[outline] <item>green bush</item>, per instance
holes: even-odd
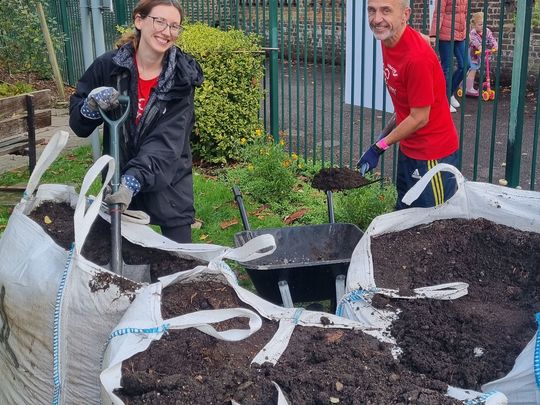
[[[374,218],[385,213],[394,211],[397,195],[396,189],[393,184],[383,184],[382,187],[379,183],[375,183],[364,187],[334,194],[335,216],[337,221],[356,224],[362,229],[365,230]]]
[[[195,155],[205,161],[213,163],[222,163],[239,159],[242,145],[251,143],[260,131],[261,125],[259,118],[260,105],[263,94],[261,83],[264,74],[263,59],[259,39],[255,34],[247,35],[237,30],[224,31],[201,24],[186,25],[178,41],[179,46],[187,53],[193,56],[202,66],[205,79],[203,86],[196,91],[195,101],[196,123],[192,147]]]
[[[291,157],[285,150],[282,142],[275,144],[272,138],[259,135],[254,142],[241,148],[239,157],[244,163],[227,173],[230,182],[240,185],[242,191],[252,195],[255,201],[265,204],[270,204],[285,205],[290,198],[291,191],[297,180],[295,170],[297,162],[295,155]]]
[[[52,78],[52,71],[36,8],[36,2],[32,0],[2,0],[0,4],[0,63],[12,73],[23,72],[27,73],[34,72],[44,78]],[[47,22],[54,48],[58,50],[63,43],[63,37],[56,28],[56,22],[49,16]],[[47,11],[47,1],[41,1],[43,8]]]
[[[0,97],[7,97],[32,92],[33,90],[32,86],[26,83],[22,82],[18,82],[14,84],[4,83],[0,83]]]

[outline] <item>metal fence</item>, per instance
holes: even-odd
[[[363,150],[369,146],[388,118],[391,105],[384,89],[380,61],[380,47],[371,34],[363,13],[368,1],[309,0],[181,0],[189,22],[200,22],[223,29],[235,28],[259,35],[270,56],[277,56],[277,64],[266,63],[267,74],[264,83],[267,96],[262,104],[261,116],[268,128],[285,140],[292,153],[330,165],[353,167]],[[468,13],[484,10],[485,22],[499,41],[499,51],[492,60],[491,82],[496,94],[493,101],[463,97],[460,101],[462,105],[453,116],[460,139],[460,170],[471,180],[495,182],[507,178],[512,185],[535,190],[538,182],[538,134],[539,114],[537,89],[527,88],[527,79],[533,76],[532,82],[540,82],[534,37],[538,33],[530,28],[534,9],[529,5],[519,10],[516,2],[469,0]],[[77,30],[79,0],[54,0],[52,8],[67,34],[65,74],[68,82],[74,83],[84,70],[80,49],[76,47],[81,35]],[[107,45],[112,48],[116,33],[115,26],[129,23],[135,0],[114,0],[115,13],[104,12]],[[423,32],[428,33],[434,0],[411,0],[412,15],[409,24]],[[386,153],[379,169],[384,176],[394,177],[397,153],[395,149]],[[481,63],[479,82],[486,78],[485,64]],[[272,30],[277,30],[277,46],[271,46]],[[273,127],[271,118],[278,122]]]

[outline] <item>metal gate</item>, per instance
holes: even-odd
[[[390,101],[384,91],[378,108],[370,108],[376,104],[376,88],[383,86],[376,50],[380,45],[374,39],[364,18],[358,17],[367,6],[367,0],[348,1],[336,0],[180,0],[189,21],[200,22],[223,29],[235,28],[260,35],[269,55],[265,83],[268,95],[262,104],[261,115],[268,131],[286,141],[291,153],[321,162],[325,165],[354,166],[363,150],[368,147],[389,116]],[[518,2],[503,0],[470,0],[468,12],[484,11],[485,23],[498,39],[500,50],[492,61],[492,84],[497,94],[492,102],[466,97],[460,100],[462,105],[453,116],[460,139],[460,169],[468,179],[491,182],[507,179],[510,185],[536,190],[538,175],[538,126],[539,120],[537,86],[539,80],[538,49],[534,48],[540,40],[540,33],[530,29],[539,8],[528,1],[526,6],[518,8]],[[108,40],[111,48],[115,34],[115,25],[128,22],[135,1],[115,0],[115,14],[104,12]],[[409,23],[415,28],[427,34],[435,0],[411,0],[412,15]],[[380,169],[384,176],[394,177],[397,153],[395,149],[385,154]],[[54,0],[64,11],[74,7],[75,0]],[[77,40],[75,21],[69,28],[68,38],[73,46]],[[76,48],[68,59],[68,65],[78,62]],[[79,77],[82,70],[71,66],[72,76]],[[486,77],[485,67],[482,63],[480,70],[480,82]],[[68,12],[76,21],[78,10]],[[274,33],[278,45],[270,44]],[[534,88],[526,80],[531,77]],[[273,55],[277,63],[271,63]]]

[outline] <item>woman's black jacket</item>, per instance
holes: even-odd
[[[134,176],[141,185],[141,191],[134,196],[130,209],[140,209],[149,214],[153,224],[172,227],[194,223],[195,214],[193,200],[192,159],[190,144],[190,137],[195,120],[194,111],[194,91],[203,81],[202,70],[196,61],[175,47],[171,48],[165,56],[163,69],[156,86],[152,91],[142,116],[137,126],[134,119],[137,111],[137,71],[134,61],[134,50],[132,44],[127,44],[116,50],[106,53],[96,59],[77,83],[76,92],[70,99],[70,128],[80,137],[87,137],[102,123],[102,119],[93,120],[81,115],[80,109],[89,92],[93,89],[102,86],[115,87],[120,93],[129,95],[131,112],[120,138],[121,160],[120,165],[121,173]],[[109,152],[109,128],[105,124],[103,148],[104,154]]]

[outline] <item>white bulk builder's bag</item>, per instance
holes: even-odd
[[[0,241],[0,386],[0,404],[92,404],[100,402],[100,383],[101,361],[108,337],[133,299],[136,291],[121,289],[112,282],[105,290],[90,287],[94,278],[110,271],[85,259],[80,253],[92,225],[100,212],[103,187],[95,198],[86,197],[89,188],[104,169],[108,168],[104,184],[108,183],[114,171],[114,160],[108,156],[102,156],[87,172],[79,194],[73,187],[65,185],[38,185],[40,178],[67,143],[68,133],[60,130],[51,140],[43,152],[30,179],[22,200],[14,209]],[[225,258],[251,260],[258,257],[257,249],[276,249],[273,237],[264,234],[239,249],[232,249],[214,245],[181,245],[161,236],[145,225],[122,221],[122,235],[134,243],[160,248],[181,256],[211,260],[217,258]],[[75,240],[69,252],[57,245],[45,231],[27,215],[44,201],[65,202],[75,208],[74,221]],[[142,285],[134,283],[134,289],[139,289]]]
[[[123,401],[113,392],[121,387],[121,370],[122,362],[147,349],[154,340],[159,340],[167,330],[174,329],[196,328],[218,339],[233,341],[246,338],[259,329],[262,323],[260,316],[280,322],[278,329],[273,337],[251,362],[261,364],[268,362],[276,364],[286,348],[296,325],[334,328],[361,329],[363,325],[357,322],[326,313],[307,311],[300,308],[283,308],[267,301],[240,286],[235,276],[226,263],[214,260],[207,266],[199,266],[191,270],[160,278],[159,282],[146,286],[140,291],[120,322],[111,333],[103,361],[103,371],[101,376],[103,404],[123,404]],[[203,281],[218,281],[230,286],[234,289],[240,300],[251,306],[255,311],[240,308],[199,311],[164,320],[161,313],[161,291],[168,286],[178,283],[202,282]],[[217,332],[210,324],[233,317],[248,317],[250,322],[248,330],[232,330]],[[278,392],[277,405],[287,404],[280,388],[274,383]],[[321,322],[321,316],[328,320],[324,326]],[[239,257],[238,261],[246,261]]]
[[[113,283],[105,290],[91,291],[90,283],[94,276],[103,269],[83,258],[80,253],[89,230],[99,211],[103,189],[86,211],[86,192],[101,170],[109,166],[106,179],[110,181],[113,171],[112,158],[105,156],[99,159],[86,175],[79,195],[72,186],[44,184],[36,188],[42,175],[66,144],[69,133],[62,131],[53,137],[43,152],[32,174],[22,200],[14,209],[0,241],[0,307],[2,336],[0,342],[0,404],[26,404],[93,403],[99,396],[99,358],[108,334],[128,306],[134,291],[122,293]],[[26,215],[44,201],[65,202],[75,207],[74,221],[75,241],[69,252],[56,244],[42,228]]]
[[[440,171],[448,171],[455,175],[458,187],[455,195],[443,204],[432,208],[412,208],[398,211],[376,217],[369,226],[353,252],[347,276],[346,294],[338,305],[337,314],[369,324],[381,330],[380,339],[388,341],[394,340],[387,333],[396,314],[382,310],[374,311],[369,299],[376,293],[392,294],[392,291],[385,291],[377,288],[374,276],[371,248],[371,237],[388,233],[396,232],[438,220],[459,218],[466,219],[484,218],[495,223],[530,232],[540,232],[540,192],[519,190],[486,183],[466,181],[457,168],[447,164],[439,164],[427,172],[403,198],[403,202],[410,204],[415,201],[429,183],[432,177]],[[530,404],[538,404],[538,387],[528,382],[524,384],[516,378],[517,373],[513,373],[512,383],[508,383],[510,376],[485,385],[483,391],[497,390],[502,392],[508,397],[509,403]],[[466,294],[466,286],[461,283],[452,283],[445,285],[421,287],[415,290],[417,298],[454,299]],[[529,381],[536,371],[540,377],[540,361],[534,362],[531,349],[532,341],[518,359],[527,356],[519,362],[523,366],[525,359],[527,372],[518,374]]]

